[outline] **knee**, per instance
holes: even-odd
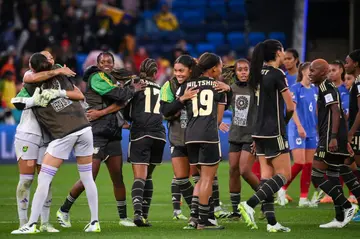
[[[117,173],[116,177],[114,177],[113,181],[112,179],[114,187],[123,187],[124,185],[123,179],[123,175],[121,173]]]
[[[229,173],[231,178],[232,177],[240,177],[240,171],[238,167],[236,166],[230,166]]]

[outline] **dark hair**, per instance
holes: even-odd
[[[156,74],[158,70],[158,68],[157,64],[155,60],[151,58],[147,58],[141,63],[140,68],[140,72],[139,76],[141,79],[145,79],[146,78],[151,80],[152,79],[153,79],[154,74]]]
[[[236,78],[237,80],[236,71],[238,62],[239,63],[246,63],[250,68],[250,63],[247,59],[243,58],[242,58],[235,61],[234,65],[228,65],[223,67],[222,71],[222,75],[224,79],[224,82],[230,85],[230,84],[234,83],[234,79]]]
[[[283,48],[282,44],[277,40],[271,39],[270,39],[263,42],[258,43],[255,47],[253,53],[251,61],[250,75],[249,84],[253,89],[257,89],[258,86],[262,78],[262,76],[261,72],[264,62],[275,60],[277,51],[281,51]]]
[[[346,75],[344,64],[341,60],[336,60],[332,62],[331,61],[330,65],[335,65],[340,66],[338,67],[342,69],[341,77],[341,80],[344,81],[345,79],[345,73]]]
[[[360,49],[359,49],[352,51],[349,55],[349,56],[353,61],[358,63],[359,65],[358,67],[360,67],[360,53]]]
[[[297,77],[296,82],[301,82],[303,77],[303,75],[302,71],[303,71],[310,67],[311,62],[304,62],[299,65],[298,73]]]
[[[185,54],[180,56],[175,60],[174,65],[178,63],[179,63],[185,66],[190,69],[194,69],[193,68],[196,64],[196,62],[193,57],[192,57],[189,55]]]
[[[52,66],[52,65],[44,55],[40,53],[34,53],[30,58],[30,60],[29,61],[31,66],[34,70],[36,72],[46,71],[51,70]]]
[[[101,57],[107,55],[111,57],[113,62],[115,63],[115,60],[113,54],[109,52],[105,51],[103,52],[101,52],[97,57],[97,62],[99,65],[100,59]]]
[[[220,64],[221,60],[219,56],[213,53],[204,52],[200,57],[199,56],[198,62],[194,67],[194,69],[192,73],[192,78],[197,78],[203,74],[206,71]]]
[[[286,48],[286,52],[287,52],[291,53],[297,62],[296,65],[296,67],[299,67],[300,63],[299,56],[299,54],[297,50],[292,48],[288,48],[287,50]]]
[[[116,80],[121,82],[125,82],[131,79],[132,79],[133,75],[132,72],[129,71],[123,68],[119,69],[113,69],[111,73],[111,74]]]

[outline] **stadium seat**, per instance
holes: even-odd
[[[243,32],[245,29],[245,22],[243,21],[230,21],[227,23],[226,30],[229,32]]]
[[[192,0],[188,1],[188,8],[193,9],[199,8],[200,9],[204,9],[206,6],[207,1],[205,0]]]
[[[159,49],[158,45],[156,44],[148,44],[144,45],[144,46],[146,50],[149,54],[150,55],[154,54],[153,53],[158,51]]]
[[[185,11],[184,13],[183,11],[182,17],[182,21],[189,22],[200,22],[204,21],[204,13],[201,11]]]
[[[241,32],[231,32],[227,35],[227,39],[231,46],[231,47],[235,48],[241,46],[246,46],[245,35]]]
[[[205,40],[204,38],[204,34],[200,33],[192,33],[190,34],[186,34],[185,36],[185,40],[190,43],[194,43],[201,42]]]
[[[171,9],[174,10],[181,8],[188,8],[188,1],[180,0],[181,1],[177,0],[179,1],[173,1],[171,5]]]
[[[205,52],[215,52],[215,46],[213,44],[209,43],[200,43],[198,44],[197,44],[196,48],[199,55]]]
[[[244,2],[239,0],[240,1],[235,0],[237,1],[231,1],[229,2],[229,6],[230,12],[235,12],[241,15],[246,15],[245,3]]]
[[[215,45],[216,46],[224,44],[224,34],[220,32],[209,32],[208,34],[207,32],[206,39],[207,41]]]
[[[231,22],[237,23],[240,22],[244,22],[245,20],[245,15],[240,13],[236,11],[230,11],[232,12],[228,12],[226,16],[226,19],[228,23]]]
[[[269,33],[269,37],[270,39],[274,39],[278,40],[285,46],[286,41],[286,37],[284,32],[271,32]]]
[[[225,44],[217,46],[216,51],[217,54],[220,55],[227,55],[231,50],[231,46],[228,44]]]
[[[211,1],[209,7],[209,11],[218,13],[220,15],[224,18],[225,17],[227,13],[225,4],[223,3],[225,2],[215,2]]]
[[[217,21],[219,22],[208,23],[207,22],[204,26],[205,31],[208,32],[219,32],[226,33],[226,27],[222,21]]]
[[[210,11],[206,12],[206,14],[205,19],[207,23],[213,23],[221,21],[223,17],[222,16],[222,15],[216,12]]]
[[[266,38],[265,34],[262,32],[250,32],[248,36],[249,44],[250,46],[254,46],[258,44],[260,42],[265,40]]]

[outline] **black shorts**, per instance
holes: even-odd
[[[282,154],[287,153],[289,152],[289,148],[288,143],[285,137],[281,136],[279,136],[275,138],[254,138],[254,139],[256,146],[256,155],[259,156],[265,156],[265,158],[270,159],[274,158]]]
[[[129,142],[129,147],[128,162],[129,162],[133,164],[144,164],[148,165],[153,164],[161,164],[162,162],[163,153],[166,142],[162,140],[147,137],[134,141]]]
[[[94,149],[93,158],[95,159],[99,159],[103,161],[107,160],[109,157],[114,156],[122,156],[122,152],[121,141],[119,140],[107,140],[94,138]]]
[[[181,157],[188,157],[187,147],[185,146],[171,146],[171,156],[172,158]]]
[[[328,152],[327,152],[325,147],[323,146],[318,146],[315,153],[314,158],[314,160],[322,161],[328,165],[333,166],[337,166],[344,165],[347,158],[349,158],[349,155],[335,154]]]
[[[355,155],[360,155],[360,132],[356,132],[353,137],[351,144],[353,150]]]
[[[190,165],[213,165],[218,164],[221,160],[221,152],[220,143],[191,143],[186,145],[187,147],[189,161]]]
[[[237,152],[246,151],[250,153],[251,153],[251,143],[230,143],[229,152]]]

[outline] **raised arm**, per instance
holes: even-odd
[[[36,83],[40,82],[45,81],[57,75],[61,74],[65,75],[69,77],[72,77],[76,75],[76,73],[72,71],[72,70],[65,66],[64,67],[48,71],[46,71],[35,73],[31,71],[27,71],[24,75],[23,80],[24,83]]]

